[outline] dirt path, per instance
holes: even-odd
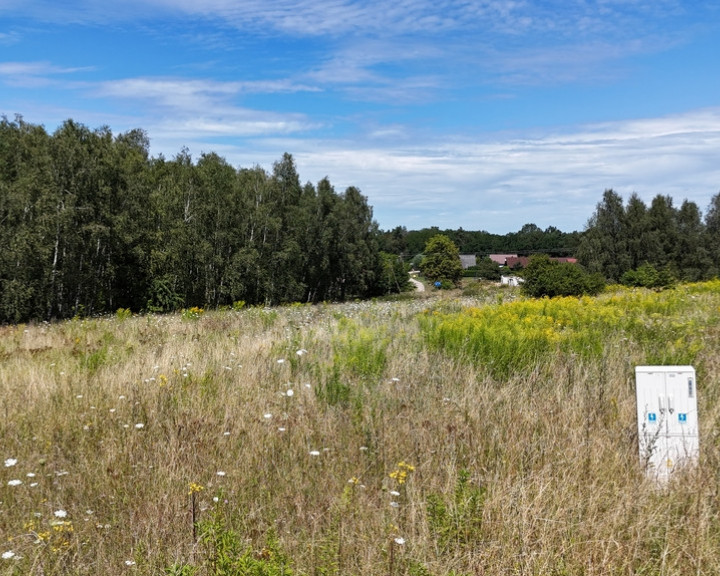
[[[415,278],[410,278],[410,282],[415,286],[417,292],[424,292],[425,288],[423,284],[417,280],[413,279]]]

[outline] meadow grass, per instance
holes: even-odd
[[[112,317],[0,328],[0,574],[367,575],[456,576],[482,574],[714,574],[720,572],[719,463],[720,281],[659,292],[615,288],[596,298],[525,300],[513,289],[486,288],[448,296],[344,304],[188,312],[171,315],[132,316],[125,310]],[[653,363],[691,363],[697,368],[702,455],[698,467],[681,471],[662,488],[646,477],[638,459],[633,367]]]

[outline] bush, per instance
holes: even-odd
[[[464,275],[467,276],[482,278],[487,280],[496,281],[500,280],[502,273],[498,264],[492,261],[488,256],[478,261],[477,265],[469,267]]]
[[[624,273],[621,278],[621,283],[627,286],[651,288],[665,288],[674,285],[674,279],[667,267],[660,270],[656,269],[652,264],[646,263],[635,270],[630,270]]]
[[[601,292],[605,287],[605,282],[600,274],[590,274],[577,264],[563,263],[552,260],[546,255],[536,255],[531,257],[528,265],[523,274],[525,282],[521,287],[524,293],[532,297],[542,297],[595,295]]]

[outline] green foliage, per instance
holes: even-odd
[[[464,275],[467,276],[475,277],[493,281],[499,281],[502,273],[498,264],[493,261],[488,257],[479,260],[477,264],[467,269]]]
[[[185,149],[170,160],[149,158],[149,138],[139,129],[115,136],[106,127],[94,131],[69,119],[51,136],[41,127],[0,119],[0,254],[0,323],[90,315],[126,308],[139,311],[170,312],[186,307],[219,308],[243,301],[251,305],[279,304],[296,301],[311,302],[373,296],[404,289],[402,263],[380,259],[377,240],[378,230],[366,198],[353,186],[338,194],[326,179],[315,186],[301,186],[292,155],[285,153],[269,173],[259,168],[237,170],[215,153],[202,154],[196,162]]]
[[[349,376],[371,381],[381,377],[387,363],[387,350],[390,343],[389,338],[375,330],[363,327],[356,322],[343,319],[340,324],[341,332],[333,344],[333,363],[344,373]]]
[[[624,273],[621,279],[622,284],[628,286],[651,288],[666,288],[671,286],[676,282],[667,267],[658,270],[651,264],[645,263],[636,270],[630,270]]]
[[[442,234],[448,237],[458,248],[461,253],[468,254],[484,254],[499,253],[503,254],[528,253],[543,251],[547,252],[554,256],[567,256],[574,253],[581,235],[577,232],[564,233],[552,226],[542,230],[534,224],[524,224],[520,230],[502,235],[490,233],[486,231],[470,231],[460,228],[456,230],[451,229],[441,230],[436,227],[426,228],[419,230],[385,232],[386,237],[399,235],[404,245],[403,254],[414,255],[420,253],[429,239],[438,234]],[[396,240],[389,245],[397,244]]]
[[[577,258],[589,271],[601,273],[609,281],[622,281],[625,277],[630,284],[645,281],[633,273],[646,263],[659,271],[665,269],[673,270],[675,277],[688,281],[696,281],[710,278],[718,273],[718,235],[713,233],[716,228],[716,209],[717,198],[713,200],[704,223],[699,208],[695,203],[685,200],[679,208],[674,207],[672,197],[657,195],[648,207],[636,194],[632,194],[625,206],[620,196],[612,190],[606,190],[595,212],[589,220],[577,250]]]
[[[462,548],[472,546],[482,539],[483,517],[483,509],[485,497],[485,488],[473,484],[470,479],[470,473],[466,470],[460,470],[454,492],[450,497],[440,494],[432,493],[427,496],[427,519],[429,527],[439,548],[444,552],[452,548]]]
[[[199,539],[204,558],[202,563],[205,567],[206,573],[212,576],[292,576],[293,572],[289,560],[282,551],[277,538],[272,531],[267,534],[265,545],[256,550],[245,545],[244,539],[235,531],[225,526],[218,515],[210,519],[199,523]]]
[[[459,258],[459,250],[451,240],[443,235],[436,235],[429,239],[424,250],[424,257],[420,265],[420,270],[427,279],[432,282],[438,282],[454,285],[458,284],[463,274],[462,265]]]
[[[116,311],[116,317],[119,321],[123,321],[128,319],[132,317],[132,311],[128,308],[118,308]]]
[[[551,260],[547,255],[536,255],[531,257],[528,265],[522,274],[525,281],[522,285],[523,292],[532,297],[542,297],[594,295],[599,293],[605,288],[605,282],[600,274],[589,274],[578,265]]]
[[[627,290],[607,296],[529,299],[455,311],[429,310],[420,320],[425,339],[431,348],[482,368],[498,379],[508,378],[514,374],[527,374],[545,364],[558,353],[572,355],[577,358],[598,359],[604,357],[609,342],[615,342],[620,337],[639,343],[644,351],[643,362],[650,364],[694,364],[702,347],[702,334],[696,321],[688,317],[695,301],[687,289],[676,288],[659,292],[640,290]],[[692,290],[714,291],[718,289],[719,281],[701,284]]]
[[[383,295],[399,293],[409,290],[411,286],[407,267],[400,257],[394,254],[383,252],[379,252],[379,268],[376,285],[377,295]]]
[[[338,367],[334,367],[322,382],[316,389],[316,394],[317,398],[331,406],[338,406],[347,407],[351,401],[352,389],[346,378],[343,377]]]
[[[165,569],[165,573],[168,576],[194,576],[197,572],[197,568],[194,567],[188,564],[179,564],[177,563],[170,566]]]

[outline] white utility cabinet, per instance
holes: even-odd
[[[698,461],[699,449],[696,375],[693,366],[636,366],[636,385],[639,449],[641,462],[647,465],[647,473],[661,479],[667,479],[673,470],[686,463]]]

